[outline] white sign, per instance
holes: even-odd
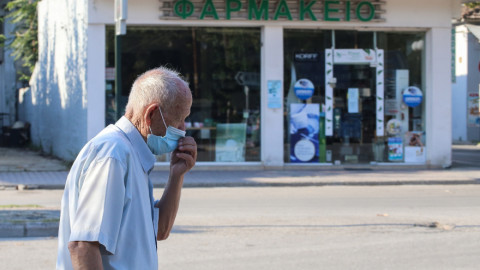
[[[375,50],[371,49],[364,49],[366,50],[358,49],[335,49],[334,52],[334,60],[335,64],[360,64],[371,63],[376,61]]]
[[[404,147],[405,155],[405,163],[425,163],[426,159],[426,149],[425,147],[413,146],[406,146]]]

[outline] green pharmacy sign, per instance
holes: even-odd
[[[386,12],[381,8],[385,1],[333,1],[301,0],[294,1],[280,0],[275,1],[261,0],[178,0],[176,1],[162,1],[161,14],[160,19],[167,19],[200,20],[233,20],[266,21],[271,20],[275,21],[279,20],[298,21],[344,21],[379,22],[385,20],[380,16]]]

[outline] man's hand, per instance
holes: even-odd
[[[191,137],[180,138],[177,149],[173,153],[171,159],[171,173],[178,177],[178,176],[182,176],[187,172],[194,167],[196,161],[197,155],[197,145],[195,140]]]
[[[159,214],[157,240],[165,240],[169,235],[173,226],[179,206],[180,197],[184,174],[190,170],[195,165],[197,154],[197,147],[196,143],[192,137],[180,138],[177,149],[173,153],[171,159],[170,173],[169,180],[164,190],[162,197],[156,206],[158,208]]]

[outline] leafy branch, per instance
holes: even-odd
[[[15,25],[14,29],[10,37],[6,37],[10,35],[0,35],[0,46],[8,48],[12,50],[12,55],[16,61],[21,60],[22,62],[22,66],[27,68],[18,72],[20,76],[19,80],[28,81],[32,73],[38,58],[38,38],[37,15],[37,4],[38,0],[12,0],[6,4],[5,8],[9,13],[5,17],[5,19],[9,19],[9,23]]]
[[[464,3],[464,4],[466,7],[471,8],[480,7],[480,2],[476,1],[472,1],[474,2]]]

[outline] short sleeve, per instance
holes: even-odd
[[[98,241],[110,255],[115,253],[124,208],[126,168],[121,162],[114,158],[105,158],[105,159],[94,161],[85,173],[83,184],[80,188],[76,212],[69,241]]]

